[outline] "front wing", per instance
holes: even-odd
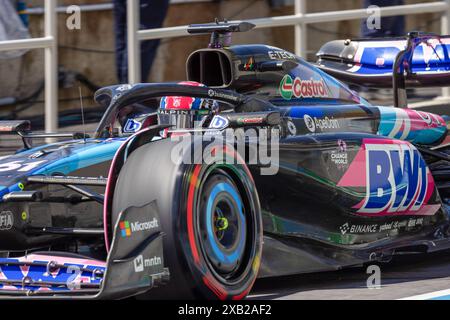
[[[145,292],[154,287],[162,285],[169,280],[169,271],[164,265],[162,240],[163,234],[160,228],[159,217],[156,202],[151,202],[141,207],[130,207],[120,213],[119,218],[115,226],[112,245],[105,262],[77,255],[58,252],[39,252],[16,258],[0,258],[0,299],[11,298],[72,299],[76,298],[87,299],[111,299],[124,298]],[[153,223],[153,228],[132,233],[128,226],[135,221],[145,221],[150,218]]]

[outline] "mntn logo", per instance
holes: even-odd
[[[358,211],[364,213],[381,213],[388,212],[405,213],[418,211],[431,195],[434,184],[425,162],[416,148],[409,144],[366,144],[366,198]]]
[[[135,273],[136,272],[140,272],[144,271],[144,260],[142,255],[140,255],[136,257],[133,262],[134,264]]]
[[[121,228],[121,233],[122,237],[127,237],[131,236],[131,230],[130,226],[129,221],[121,221],[119,224],[120,230]]]

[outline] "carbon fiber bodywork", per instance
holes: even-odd
[[[387,261],[397,252],[427,252],[449,248],[449,148],[440,144],[447,136],[447,124],[441,116],[415,110],[374,106],[329,74],[284,50],[266,45],[210,47],[194,52],[187,60],[187,80],[201,82],[206,86],[192,86],[174,83],[122,85],[103,88],[96,93],[96,101],[108,107],[93,139],[80,139],[23,150],[0,160],[0,196],[0,249],[10,255],[0,262],[0,293],[24,295],[82,296],[92,298],[120,298],[142,293],[168,280],[169,271],[181,288],[220,298],[242,298],[248,293],[255,278],[338,269],[374,261]],[[244,287],[233,284],[224,289],[218,275],[208,271],[212,262],[203,258],[200,235],[194,233],[204,222],[193,223],[194,216],[202,217],[202,209],[214,201],[201,198],[203,191],[215,190],[216,184],[227,186],[234,204],[245,203],[251,215],[251,226],[245,226],[255,246],[247,255],[245,246],[238,245],[240,257],[251,257],[242,269],[248,272],[242,276]],[[173,164],[169,156],[176,142],[168,140],[173,136],[192,135],[198,139],[224,135],[226,129],[248,133],[253,131],[258,139],[263,129],[278,133],[276,157],[270,164],[276,169],[272,175],[261,174],[268,164],[253,163],[233,142],[225,147],[234,159],[243,159],[233,174],[233,166],[213,167]],[[199,127],[180,130],[158,122],[158,114],[149,115],[150,124],[126,139],[114,134],[113,125],[123,109],[143,105],[162,96],[189,97],[215,101],[220,107],[206,115]],[[42,248],[63,251],[67,255],[36,253],[33,257],[21,256],[20,251],[35,251]],[[81,264],[82,272],[75,282],[67,282],[72,264]],[[247,136],[242,151],[259,150],[260,142]],[[340,45],[324,48],[322,58],[341,52]],[[208,243],[220,268],[220,247]],[[199,233],[207,236],[212,233],[207,224]],[[207,180],[209,170],[216,170],[214,180]],[[359,50],[352,44],[344,50]],[[68,285],[79,284],[74,292]],[[202,183],[210,183],[204,190]]]

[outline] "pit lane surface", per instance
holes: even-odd
[[[366,267],[348,269],[334,272],[328,272],[257,280],[248,299],[269,300],[351,300],[355,299],[372,300],[415,298],[420,299],[443,299],[450,300],[450,251],[443,251],[438,253],[396,257],[391,262],[380,264],[381,274],[381,285],[379,289],[367,289],[367,280],[370,275],[366,273]],[[428,294],[422,297],[418,295]],[[441,292],[436,291],[446,290]]]

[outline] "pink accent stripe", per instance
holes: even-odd
[[[18,258],[18,260],[22,262],[45,261],[54,261],[60,264],[76,264],[93,266],[98,267],[106,267],[106,262],[98,260],[66,257],[47,255],[34,254],[30,254],[30,255]]]
[[[435,204],[433,205],[423,205],[423,207],[417,211],[411,211],[407,210],[402,212],[388,212],[385,210],[384,212],[376,213],[370,213],[358,212],[358,215],[369,217],[390,216],[402,216],[406,215],[417,216],[428,216],[433,215],[441,208],[441,204]]]
[[[110,248],[109,244],[108,231],[108,201],[110,194],[110,190],[115,181],[112,181],[113,173],[114,173],[114,169],[118,156],[121,152],[136,135],[141,134],[151,129],[147,128],[136,133],[131,136],[119,147],[114,156],[110,167],[107,179],[107,183],[105,191],[103,211],[104,236],[105,240],[105,246],[108,253]]]

